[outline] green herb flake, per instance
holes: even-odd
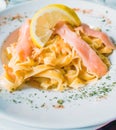
[[[110,29],[106,29],[107,32],[111,30]]]
[[[27,100],[31,105],[33,102],[33,100],[27,99]]]
[[[116,82],[113,82],[113,85],[116,85]]]
[[[23,103],[20,101],[18,101],[18,103]]]
[[[73,95],[70,95],[69,98],[72,99],[73,97]]]
[[[90,93],[89,94],[90,97],[97,95],[97,93],[98,92],[94,91]]]
[[[60,99],[56,101],[58,102],[57,103],[61,105],[64,103],[64,100]]]
[[[47,95],[45,95],[45,98],[47,98]]]
[[[109,80],[111,79],[111,76],[107,76],[106,79]]]
[[[15,103],[17,103],[17,101],[15,99],[11,100]]]
[[[43,91],[42,89],[42,93],[45,93],[44,89]]]
[[[22,19],[18,19],[19,22],[23,22],[23,20]]]
[[[36,106],[35,105],[35,109],[38,109],[40,107]]]
[[[102,18],[102,22],[105,22],[107,20],[103,19]]]
[[[58,97],[54,97],[53,99],[58,99]]]
[[[41,108],[45,107],[46,104],[44,102],[41,106]]]
[[[34,93],[35,97],[37,94],[38,93]]]

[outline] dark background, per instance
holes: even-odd
[[[99,129],[96,130],[116,130],[116,120],[112,122],[103,127]]]

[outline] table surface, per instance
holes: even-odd
[[[44,130],[42,129],[32,128],[28,128],[25,126],[19,124],[13,123],[15,122],[8,121],[5,119],[1,119],[0,117],[0,130]],[[104,3],[100,2],[103,0],[86,0],[87,1],[95,2],[97,3],[99,1],[100,4],[103,4],[110,7],[114,9],[116,9],[116,0],[104,0],[102,1],[107,1]],[[13,3],[9,3],[7,6],[4,0],[0,0],[0,11],[6,9],[8,6],[8,8],[12,6],[14,6],[19,3],[22,1],[23,2],[27,1],[25,0],[20,0],[21,1],[19,2],[18,2],[19,0],[17,1],[18,0],[15,0],[14,5]],[[97,129],[100,130],[116,130],[116,121],[111,122],[110,124],[106,125],[104,127]],[[88,130],[92,130],[96,128],[88,128]],[[5,0],[8,2],[10,0]],[[72,129],[75,130],[77,129]],[[85,130],[87,130],[86,128]],[[12,1],[14,0],[11,0]]]

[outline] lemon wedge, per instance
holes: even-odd
[[[55,25],[60,21],[64,21],[72,25],[73,26],[78,26],[82,23],[81,22],[77,14],[70,8],[64,5],[60,4],[51,4],[41,9],[35,13],[35,14],[32,18],[30,28],[30,33],[32,40],[36,46],[41,47],[43,47],[49,39],[53,33]]]

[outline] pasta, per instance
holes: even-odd
[[[5,85],[6,88],[11,91],[18,89],[23,83],[29,83],[37,86],[37,88],[48,90],[50,89],[58,91],[62,91],[68,89],[72,89],[70,88],[76,89],[85,85],[95,80],[98,80],[99,78],[96,74],[89,71],[87,69],[83,63],[82,59],[80,57],[75,50],[76,49],[72,47],[62,39],[59,35],[55,34],[49,39],[49,40],[43,48],[38,48],[35,46],[33,46],[32,52],[31,56],[27,57],[24,61],[20,60],[20,58],[17,54],[16,49],[16,43],[11,44],[11,46],[7,47],[7,51],[9,59],[9,63],[6,65],[4,65],[4,71],[3,78]],[[87,42],[87,43],[99,56],[106,65],[108,68],[110,65],[110,61],[108,60],[108,56],[112,51],[112,49],[110,49],[103,45],[103,42],[98,38],[87,36],[83,31],[77,30],[76,29],[76,34],[82,39]]]

